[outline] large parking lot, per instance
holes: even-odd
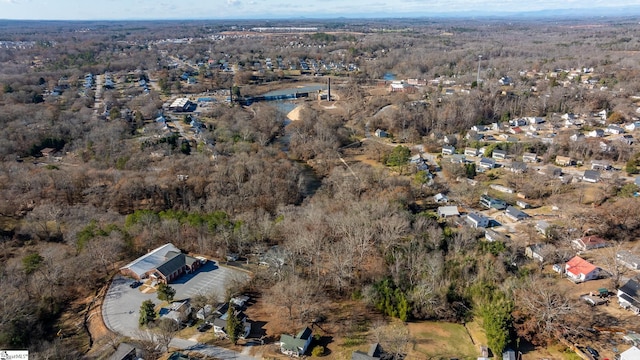
[[[109,329],[126,336],[134,336],[138,328],[139,310],[142,302],[150,298],[155,304],[159,303],[156,292],[142,293],[146,286],[131,289],[130,284],[135,281],[132,279],[117,275],[113,280],[104,300],[102,311],[104,321]],[[169,285],[177,291],[174,300],[180,300],[190,298],[198,294],[207,294],[213,291],[222,296],[229,283],[238,279],[248,279],[248,275],[242,271],[224,267],[220,267],[213,261],[209,261],[194,273],[184,275]]]

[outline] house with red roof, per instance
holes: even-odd
[[[572,241],[572,245],[579,250],[583,251],[601,248],[608,247],[609,243],[601,237],[595,236],[586,236]]]
[[[577,282],[582,282],[592,280],[597,278],[599,274],[599,268],[582,258],[578,256],[576,256],[571,259],[565,264],[565,272],[570,279]]]

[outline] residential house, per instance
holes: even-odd
[[[470,131],[464,136],[465,140],[468,140],[472,142],[475,141],[480,141],[484,139],[484,135],[476,132],[474,131]]]
[[[218,317],[214,318],[212,323],[214,331],[217,335],[227,336],[226,329],[227,324],[229,315],[229,311],[225,311]],[[248,321],[247,316],[243,312],[238,310],[234,310],[234,315],[239,321],[243,327],[243,333],[241,337],[246,338],[249,334],[251,330],[251,325]]]
[[[563,156],[556,156],[555,163],[559,166],[572,166],[574,163],[573,159],[569,157]]]
[[[632,347],[621,353],[620,354],[619,360],[636,360],[640,359],[640,350],[637,346],[632,346]]]
[[[611,144],[606,140],[604,140],[599,142],[599,147],[602,153],[603,152],[608,152],[612,150],[613,148]]]
[[[454,145],[457,143],[457,139],[456,135],[445,135],[443,138],[443,142],[446,144],[450,145]]]
[[[496,163],[495,159],[491,158],[482,157],[479,162],[479,168],[483,169],[488,170],[495,168],[496,164]]]
[[[562,170],[561,168],[549,165],[549,166],[546,167],[544,171],[545,174],[550,177],[555,178],[562,176]]]
[[[513,161],[510,165],[509,169],[510,169],[511,172],[518,173],[522,173],[526,172],[528,167],[527,167],[526,163],[518,161]]]
[[[593,170],[585,170],[582,180],[586,182],[596,183],[600,181],[601,179],[599,171]]]
[[[629,279],[623,286],[618,289],[617,293],[618,301],[621,307],[632,311],[637,314],[640,314],[640,282],[636,279]]]
[[[517,126],[519,127],[513,127],[509,129],[509,132],[515,135],[522,134],[524,132],[521,127]]]
[[[635,121],[631,123],[626,125],[625,126],[624,128],[628,131],[634,131],[638,129],[640,129],[640,121]]]
[[[578,256],[576,256],[571,259],[565,264],[565,272],[570,279],[576,282],[582,282],[592,280],[597,278],[599,274],[599,268],[589,262]]]
[[[616,135],[624,133],[624,129],[622,127],[612,124],[611,124],[607,126],[607,127],[604,131],[607,133]]]
[[[526,119],[522,118],[517,118],[519,119],[515,119],[509,120],[509,125],[513,127],[525,126],[528,123]]]
[[[604,134],[604,130],[600,129],[594,129],[586,134],[586,137],[595,137],[595,138],[599,137],[603,137],[605,133]]]
[[[453,146],[446,145],[442,147],[442,152],[441,150],[442,155],[453,155],[455,152],[455,147]]]
[[[572,246],[581,251],[584,251],[602,248],[610,246],[608,242],[602,238],[597,236],[586,236],[572,241]]]
[[[371,345],[368,352],[366,353],[359,351],[354,351],[352,354],[352,360],[376,360],[381,359],[383,353],[382,350],[381,346],[377,343]]]
[[[630,146],[634,144],[635,140],[633,136],[629,134],[626,134],[621,136],[616,139],[617,140],[625,144]]]
[[[572,135],[571,134],[570,139],[571,141],[576,142],[584,140],[585,137],[586,136],[580,133],[577,133]]]
[[[484,125],[475,125],[471,127],[471,130],[477,132],[483,132],[487,130],[487,127]]]
[[[446,203],[448,202],[448,198],[443,194],[441,193],[439,193],[434,196],[434,201],[437,203]]]
[[[374,133],[375,136],[380,138],[384,138],[388,137],[388,133],[385,131],[380,129],[376,129]]]
[[[604,171],[611,169],[611,166],[609,162],[605,160],[593,160],[591,163],[591,170],[606,170]]]
[[[531,216],[513,206],[508,206],[506,210],[505,209],[505,214],[506,216],[514,221],[518,221],[523,220]]]
[[[464,164],[466,161],[465,155],[461,154],[453,154],[450,159],[451,163]]]
[[[492,242],[497,242],[495,241],[501,242],[505,242],[507,239],[504,235],[498,232],[491,229],[485,229],[485,237],[487,241]]]
[[[616,258],[617,262],[633,270],[640,270],[640,257],[630,252],[631,251],[621,250],[616,254]]]
[[[545,122],[544,118],[540,117],[527,117],[526,120],[527,120],[529,124],[539,124]]]
[[[467,156],[474,156],[474,157],[479,155],[479,150],[475,148],[467,147],[465,150],[464,155]]]
[[[483,194],[480,198],[480,204],[485,207],[489,209],[494,208],[498,210],[502,210],[506,209],[507,206],[506,201],[499,199],[493,198],[485,194]]]
[[[532,259],[540,262],[544,262],[548,255],[552,246],[548,244],[539,243],[530,245],[525,248],[525,256],[526,256]]]
[[[521,200],[517,200],[516,203],[517,206],[523,209],[527,209],[531,207],[532,206],[528,203]]]
[[[442,207],[438,207],[437,212],[438,216],[442,218],[446,218],[454,216],[459,216],[460,214],[457,206],[440,206]]]
[[[139,358],[137,355],[137,349],[132,345],[125,342],[121,342],[118,346],[116,350],[112,355],[107,358],[107,360],[135,360]]]
[[[548,222],[543,220],[540,220],[536,223],[535,227],[536,231],[541,234],[545,236],[547,235],[547,232],[548,230],[551,226]]]
[[[495,149],[492,153],[492,158],[498,160],[502,160],[506,159],[507,154],[505,150]]]
[[[192,311],[192,308],[188,299],[183,301],[177,302],[172,303],[170,307],[166,309],[161,310],[161,315],[162,317],[174,320],[176,323],[180,324],[186,321],[189,317]]]
[[[489,218],[488,218],[481,214],[475,213],[469,213],[466,218],[467,222],[473,227],[476,228],[485,228],[489,226]]]
[[[535,163],[538,159],[537,158],[537,154],[533,153],[529,153],[527,152],[523,154],[523,162]]]
[[[157,281],[168,283],[176,279],[185,273],[190,273],[198,269],[201,264],[196,258],[183,254],[179,249],[172,244],[168,243],[151,251],[128,264],[119,270],[124,275],[132,277],[137,280],[151,278]]]
[[[511,78],[507,76],[504,76],[500,78],[498,82],[499,82],[500,85],[505,86],[509,86],[513,83]]]
[[[298,357],[304,355],[307,351],[310,344],[312,340],[312,330],[307,327],[300,331],[297,335],[293,336],[286,334],[282,334],[280,338],[280,344],[281,352],[286,355]]]

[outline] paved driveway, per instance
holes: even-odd
[[[134,289],[129,286],[134,280],[117,275],[113,280],[103,302],[102,313],[106,326],[113,331],[122,335],[137,338],[136,334],[139,330],[138,323],[140,306],[144,300],[152,300],[156,305],[159,301],[155,292],[147,294],[141,292],[141,287]],[[176,290],[175,300],[187,299],[199,293],[206,294],[213,290],[222,295],[228,284],[236,278],[243,279],[248,279],[248,275],[242,271],[224,267],[219,267],[214,261],[209,261],[195,273],[185,275],[169,285]]]

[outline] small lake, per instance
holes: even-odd
[[[388,81],[392,81],[396,79],[396,75],[392,73],[388,72],[383,75],[383,80]]]

